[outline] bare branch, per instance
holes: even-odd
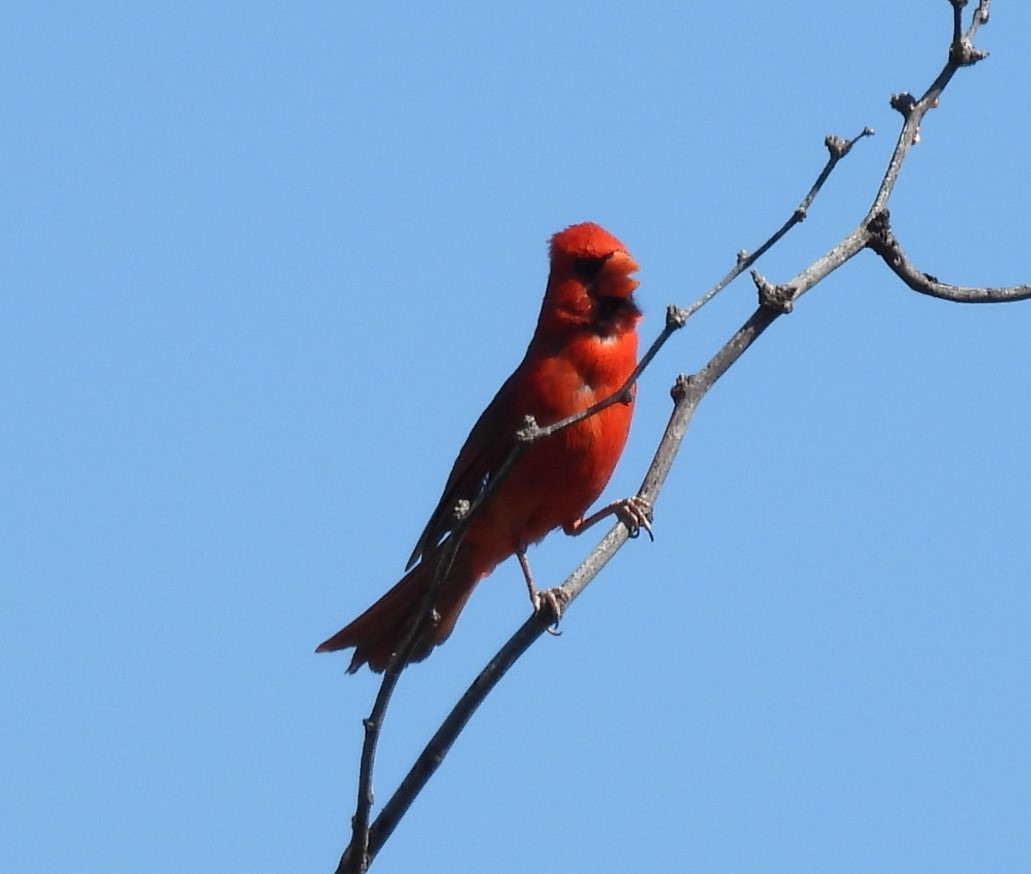
[[[968,0],[949,0],[953,8],[953,35],[946,63],[919,100],[907,92],[893,94],[889,104],[903,116],[903,125],[877,192],[866,215],[857,227],[834,247],[786,283],[773,284],[754,271],[753,276],[764,304],[789,311],[798,298],[864,248],[869,248],[878,253],[909,287],[919,292],[959,302],[978,303],[1020,300],[1028,296],[1024,285],[1005,288],[965,288],[947,285],[917,270],[909,263],[887,225],[887,205],[909,151],[920,139],[920,127],[926,113],[939,105],[942,92],[958,69],[971,66],[987,57],[988,53],[974,48],[972,38],[979,26],[988,20],[989,0],[980,0],[966,33],[962,29],[962,12]]]
[[[981,0],[974,15],[974,20],[966,35],[962,31],[962,10],[968,0],[950,0],[954,13],[953,36],[946,64],[918,101],[909,93],[894,94],[891,99],[891,106],[903,115],[904,123],[884,177],[863,224],[867,223],[877,214],[884,210],[897,182],[898,175],[909,149],[920,141],[920,126],[926,113],[939,105],[941,94],[953,76],[960,68],[970,66],[987,57],[989,53],[976,50],[971,41],[978,26],[988,20],[988,0]]]
[[[531,416],[516,435],[510,453],[472,505],[463,508],[462,520],[447,540],[435,572],[434,581],[403,645],[386,669],[371,713],[363,722],[365,735],[361,758],[356,811],[352,820],[352,838],[336,869],[336,874],[362,874],[442,759],[469,717],[511,664],[548,627],[533,615],[480,675],[370,827],[369,820],[373,798],[372,783],[374,760],[385,712],[402,671],[421,632],[432,619],[434,600],[459,544],[462,533],[484,501],[494,492],[532,442],[545,438],[623,400],[668,339],[694,314],[804,219],[808,209],[838,163],[859,140],[874,134],[866,128],[849,141],[830,134],[824,141],[829,153],[828,161],[792,216],[751,255],[740,253],[733,270],[686,309],[671,305],[667,310],[665,325],[622,388],[581,413],[541,428]],[[627,539],[627,528],[619,522],[557,592],[567,603],[576,597]],[[639,494],[651,502],[664,480],[684,434],[680,433],[672,447],[665,435]],[[755,333],[743,344],[741,331],[724,349],[740,349],[719,371],[720,375],[773,319],[754,330],[765,317],[779,315],[777,307],[763,306],[741,330]],[[463,703],[469,708],[467,715],[461,716]],[[509,653],[509,645],[518,652]]]
[[[846,140],[832,134],[826,137],[824,143],[830,153],[827,162],[810,189],[788,220],[752,253],[742,250],[738,253],[735,266],[715,285],[687,309],[687,316],[692,315],[714,297],[735,279],[757,262],[770,248],[778,242],[794,227],[806,218],[809,208],[830,175],[840,161],[849,154],[855,143],[864,138],[874,135],[874,131],[866,126],[860,133],[851,139]]]
[[[968,287],[956,286],[941,282],[937,277],[919,270],[908,259],[894,235],[890,225],[890,214],[886,210],[875,217],[867,226],[871,236],[866,247],[877,253],[908,287],[923,294],[953,302],[968,303],[1008,302],[1025,300],[1031,298],[1031,284],[1006,287]]]
[[[874,133],[866,128],[850,141],[831,136],[824,140],[830,157],[813,186],[783,226],[752,254],[742,251],[728,274],[687,309],[670,306],[663,330],[647,350],[633,374],[617,392],[577,415],[541,428],[530,416],[515,438],[508,457],[472,505],[461,508],[459,521],[442,545],[432,587],[407,640],[386,671],[371,716],[364,722],[366,734],[351,841],[336,872],[364,872],[444,757],[471,716],[508,669],[547,628],[547,618],[532,614],[480,673],[436,733],[371,826],[372,773],[379,730],[391,693],[423,627],[433,618],[433,601],[468,523],[532,442],[543,439],[615,403],[627,400],[634,384],[667,340],[696,312],[754,263],[807,215],[808,209],[838,162],[848,154],[855,142]],[[940,96],[956,71],[988,57],[971,42],[980,25],[988,22],[989,0],[980,0],[965,34],[962,28],[962,12],[968,0],[949,0],[953,10],[953,34],[946,64],[919,100],[908,93],[893,94],[891,105],[903,116],[903,125],[872,204],[858,227],[787,283],[774,284],[752,270],[761,305],[702,369],[692,376],[680,376],[673,389],[674,409],[637,495],[654,506],[697,407],[704,395],[778,317],[791,311],[796,300],[866,247],[876,252],[911,289],[943,299],[962,302],[1014,301],[1031,298],[1031,285],[1002,288],[967,288],[948,285],[912,266],[891,231],[887,205],[910,148],[920,140],[920,126],[926,113],[939,105]],[[553,593],[566,604],[572,603],[630,536],[623,522],[615,524],[578,567]]]

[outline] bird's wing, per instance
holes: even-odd
[[[458,523],[454,510],[460,501],[474,501],[503,463],[514,445],[516,432],[522,427],[525,415],[532,412],[520,404],[522,365],[506,381],[476,422],[458,455],[438,503],[418,541],[406,567],[410,568],[436,546]]]

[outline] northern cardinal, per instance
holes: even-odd
[[[637,324],[642,316],[632,297],[638,282],[630,276],[639,268],[618,239],[594,223],[581,223],[555,234],[550,241],[550,273],[537,326],[523,359],[476,422],[456,460],[439,501],[410,558],[406,575],[387,593],[343,629],[318,646],[317,653],[355,647],[349,674],[367,663],[376,673],[384,670],[409,633],[433,578],[442,543],[456,524],[455,508],[462,499],[472,502],[508,454],[528,413],[543,427],[581,411],[618,391],[631,374],[637,361]],[[409,661],[422,660],[450,635],[458,616],[477,583],[513,553],[519,557],[536,610],[549,605],[556,620],[561,606],[540,596],[533,585],[525,555],[527,547],[560,525],[567,534],[576,534],[605,514],[618,513],[634,534],[640,526],[648,528],[648,506],[635,498],[616,502],[585,521],[584,513],[604,489],[625,446],[633,408],[632,396],[531,445],[473,517],[435,598],[433,619],[420,634]]]

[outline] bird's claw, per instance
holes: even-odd
[[[546,631],[554,636],[560,636],[562,632],[557,629],[565,606],[568,602],[568,596],[561,588],[555,588],[535,591],[532,598],[533,609],[536,616],[547,622]]]
[[[646,531],[652,543],[655,539],[651,524],[653,512],[650,503],[641,496],[632,496],[625,499],[616,506],[615,511],[618,517],[628,529],[628,537],[632,539],[638,537],[642,529]]]

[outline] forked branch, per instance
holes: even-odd
[[[990,0],[978,1],[967,29],[963,30],[963,12],[968,0],[949,0],[953,13],[952,40],[945,65],[919,100],[908,93],[892,95],[891,104],[904,118],[899,136],[868,212],[848,235],[785,283],[771,283],[753,269],[752,276],[759,292],[759,307],[697,374],[679,376],[672,390],[674,409],[637,494],[654,506],[699,403],[709,390],[777,318],[791,311],[797,299],[865,248],[875,252],[910,289],[950,301],[977,303],[1022,300],[1031,297],[1031,284],[1000,288],[952,286],[912,266],[891,230],[887,206],[909,150],[920,140],[920,125],[928,110],[938,107],[942,93],[955,73],[988,57],[973,46],[973,36],[988,20]],[[688,308],[669,307],[665,327],[643,356],[632,376],[616,393],[578,415],[542,428],[530,418],[515,440],[506,462],[472,505],[458,508],[458,521],[443,549],[432,589],[407,641],[386,671],[372,712],[365,722],[366,734],[362,755],[356,814],[352,823],[352,838],[336,872],[364,872],[444,757],[471,716],[509,668],[546,631],[547,619],[533,614],[487,664],[449,714],[376,819],[369,823],[372,800],[372,770],[380,729],[392,693],[421,627],[432,619],[433,597],[446,573],[465,527],[529,445],[624,399],[662,346],[689,318],[752,265],[808,214],[809,207],[836,165],[859,139],[873,134],[868,127],[851,140],[827,137],[829,159],[806,196],[788,219],[766,242],[752,253],[741,252],[727,275]],[[573,602],[628,538],[628,530],[622,522],[615,524],[557,591],[566,604]]]

